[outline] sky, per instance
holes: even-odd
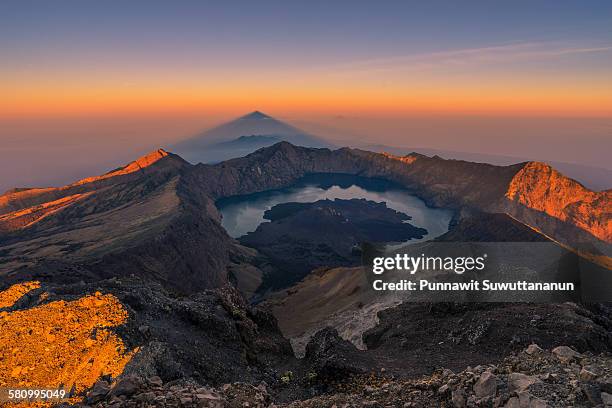
[[[187,137],[204,128],[257,109],[279,118],[354,138],[359,134],[365,141],[406,146],[430,147],[557,159],[610,168],[603,153],[612,143],[612,2],[606,1],[378,1],[225,1],[57,1],[3,0],[0,9],[0,160],[19,168],[19,175],[6,183],[44,183],[63,178],[81,173],[80,161],[102,168],[149,148]]]

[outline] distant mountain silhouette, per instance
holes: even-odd
[[[308,147],[333,147],[333,145],[320,138],[272,117],[259,111],[255,111],[246,115],[203,132],[172,146],[173,150],[192,163],[202,162],[206,163],[217,162],[237,157],[241,157],[262,147],[266,147],[280,141],[286,141],[296,145]]]
[[[223,147],[228,146],[238,146],[259,144],[264,145],[271,145],[277,143],[281,141],[278,137],[274,136],[256,135],[251,135],[247,136],[240,136],[239,138],[228,141],[220,142],[214,145],[215,146]]]
[[[251,148],[256,150],[262,147],[268,147],[283,140],[277,136],[257,135],[250,135],[248,136],[241,136],[235,139],[230,140],[217,143],[210,145],[211,148],[217,148],[215,149],[224,148],[247,149]]]

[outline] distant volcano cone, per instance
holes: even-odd
[[[259,111],[255,111],[242,117],[239,119],[272,119],[271,117]]]
[[[234,120],[208,130],[200,134],[180,142],[171,148],[181,156],[192,163],[201,162],[208,163],[221,161],[246,155],[260,148],[272,145],[281,141],[286,141],[296,145],[308,147],[332,147],[332,145],[320,138],[272,117],[259,111],[255,111]]]

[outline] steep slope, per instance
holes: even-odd
[[[531,161],[529,158],[459,151],[453,151],[425,148],[415,148],[399,147],[377,144],[366,144],[354,146],[365,150],[382,153],[386,152],[401,156],[416,152],[422,154],[429,156],[440,156],[447,159],[452,159],[463,160],[472,162],[487,163],[499,166]],[[600,191],[612,188],[612,170],[600,167],[589,166],[582,164],[553,161],[545,162],[566,176],[576,180],[588,188],[594,191]]]
[[[612,241],[612,191],[595,192],[586,188],[579,183],[564,176],[547,164],[536,162],[529,162],[512,178],[505,196],[511,201],[535,210],[543,212],[553,217],[576,226],[588,232],[599,239],[610,242]]]
[[[0,216],[0,232],[5,233],[19,230],[30,226],[48,216],[60,211],[65,208],[86,197],[90,193],[79,193],[60,198],[56,200],[50,201],[21,210],[11,212]]]
[[[163,151],[156,151],[121,168],[101,176],[85,179],[64,187],[34,191],[17,191],[3,197],[5,209],[22,208],[5,214],[0,217],[0,273],[38,279],[47,276],[54,280],[75,280],[135,274],[157,280],[178,289],[191,291],[204,288],[221,286],[226,283],[225,270],[231,240],[216,220],[218,216],[211,201],[202,196],[196,203],[179,189],[181,174],[191,166],[177,156]]]
[[[178,156],[167,152],[162,149],[158,149],[124,166],[102,175],[83,179],[63,187],[39,188],[15,188],[0,196],[0,215],[59,199],[74,194],[82,193],[101,188],[105,186],[138,179],[148,174],[174,171],[186,165],[185,161]]]
[[[526,225],[519,222],[507,214],[497,213],[488,213],[464,211],[453,220],[453,224],[449,231],[435,239],[435,241],[442,242],[551,242],[547,237]]]

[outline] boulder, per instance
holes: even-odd
[[[571,348],[567,346],[558,346],[552,350],[553,355],[554,355],[561,361],[565,363],[569,362],[573,360],[581,357],[581,354]]]
[[[517,397],[513,397],[509,399],[504,407],[505,408],[521,408],[520,405],[519,399]]]
[[[602,394],[600,388],[596,385],[588,383],[582,383],[580,388],[587,399],[591,404],[595,406],[601,404],[603,399]]]
[[[590,370],[586,368],[582,368],[579,374],[580,379],[587,382],[595,380],[597,378],[597,374]]]
[[[101,381],[97,381],[87,395],[86,400],[87,404],[94,404],[103,400],[108,394],[110,390],[110,386],[108,382],[103,380],[99,380]]]
[[[124,395],[129,397],[137,392],[140,388],[142,384],[141,380],[137,376],[131,375],[127,375],[117,381],[113,387],[112,386],[111,395],[116,396]]]
[[[454,390],[452,393],[451,400],[455,408],[462,408],[466,407],[466,396],[464,391],[460,389],[458,390]]]
[[[498,379],[493,373],[489,371],[485,371],[474,385],[473,389],[476,396],[480,398],[495,396],[497,389],[497,385]]]
[[[525,350],[525,354],[526,353],[530,355],[533,355],[541,353],[544,350],[537,345],[538,344],[532,343],[534,344],[530,344]]]
[[[512,373],[508,375],[508,388],[510,392],[515,392],[513,391],[519,392],[523,391],[529,388],[533,384],[541,382],[538,378],[534,376],[530,376],[522,373]]]
[[[148,380],[150,384],[157,387],[161,387],[163,386],[163,382],[161,378],[159,376],[156,376],[149,378],[149,380]]]
[[[311,366],[313,371],[317,373],[317,378],[326,381],[333,380],[339,378],[345,378],[351,375],[365,373],[367,370],[361,358],[360,353],[353,344],[339,336],[337,330],[328,327],[316,333],[306,346],[306,351],[305,360]]]

